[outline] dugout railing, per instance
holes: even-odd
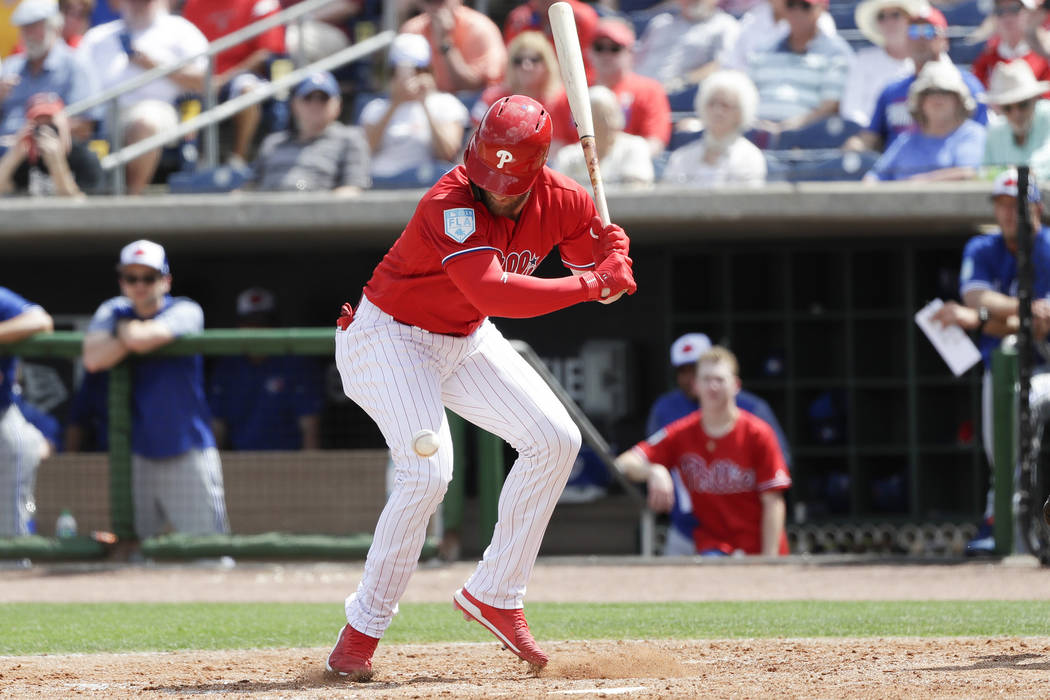
[[[311,453],[222,452],[222,460],[232,535],[217,536],[164,535],[141,542],[142,555],[151,558],[197,558],[204,557],[362,559],[370,546],[372,529],[385,500],[387,454],[385,449],[315,450]],[[135,540],[131,474],[131,374],[127,360],[108,371],[108,453],[59,455],[42,462],[38,489],[49,485],[49,493],[60,490],[92,511],[86,519],[81,507],[81,532],[76,538],[51,538],[48,523],[65,504],[38,502],[39,535],[0,539],[0,559],[91,559],[105,556],[113,546],[106,535],[112,532],[118,543]],[[433,523],[422,556],[436,555],[442,527],[459,530],[464,522],[467,464],[471,454],[476,462],[479,542],[488,542],[496,524],[498,503],[507,464],[505,443],[498,437],[472,427],[450,412],[449,417],[458,465],[442,506],[442,517]],[[332,357],[335,333],[329,328],[285,328],[281,329],[216,329],[180,338],[153,352],[158,355],[291,355]],[[83,332],[60,331],[37,336],[4,349],[6,353],[28,360],[76,361],[82,354]],[[553,388],[581,430],[585,440],[618,478],[605,440],[528,345],[516,340],[513,345]],[[654,546],[653,518],[636,486],[623,482],[639,515],[642,554],[652,554]],[[267,488],[261,503],[245,502]],[[345,523],[354,523],[353,531],[340,531]],[[291,522],[290,530],[273,526]],[[237,492],[240,484],[249,495]],[[315,533],[310,527],[324,523]]]

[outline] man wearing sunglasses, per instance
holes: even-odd
[[[786,0],[786,16],[790,29],[785,38],[754,53],[748,59],[747,71],[759,92],[758,120],[756,126],[772,135],[799,129],[827,118],[837,113],[853,51],[839,35],[825,35],[818,31],[819,18],[827,9],[827,0]]]
[[[116,270],[121,295],[105,301],[95,313],[86,331],[83,346],[83,366],[90,372],[107,370],[126,360],[130,365],[132,389],[131,405],[132,477],[135,532],[140,540],[162,534],[169,526],[176,532],[196,535],[228,533],[221,462],[209,424],[210,415],[205,396],[201,355],[153,356],[149,353],[183,335],[203,331],[204,323],[202,308],[189,298],[170,296],[172,279],[163,246],[141,239],[122,248]]]
[[[1022,59],[1029,65],[1038,80],[1050,80],[1050,65],[1045,58],[1032,49],[1025,36],[1027,27],[1032,24],[1038,6],[1035,0],[997,0],[991,12],[996,32],[987,41],[983,50],[972,64],[972,72],[987,88],[990,84],[992,73],[996,66],[1002,63]]]
[[[842,146],[847,150],[884,150],[899,136],[915,126],[908,104],[908,93],[919,72],[929,61],[951,62],[948,53],[948,25],[943,13],[931,6],[921,7],[910,0],[909,4],[911,17],[908,30],[909,51],[914,65],[914,74],[890,84],[879,95],[868,128],[849,138]],[[987,111],[984,101],[984,86],[973,74],[966,70],[958,69],[977,104],[976,110],[971,118],[979,124],[988,124]]]
[[[1050,102],[1041,98],[1050,85],[1050,81],[1038,81],[1026,61],[1016,60],[997,64],[993,70],[986,101],[1006,118],[988,127],[984,154],[983,165],[992,168],[1005,168],[1021,163],[1027,163],[1034,158],[1034,154],[1050,139]]]

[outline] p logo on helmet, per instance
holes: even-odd
[[[499,150],[496,154],[498,159],[497,168],[502,169],[505,163],[513,160],[513,155],[509,151],[503,150]]]
[[[551,117],[540,103],[524,95],[512,95],[496,101],[489,109],[468,144],[464,157],[464,165],[467,176],[477,187],[499,195],[519,195],[528,192],[544,167],[550,146],[552,129]]]

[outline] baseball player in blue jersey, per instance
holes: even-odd
[[[1017,288],[1017,170],[1011,169],[1000,174],[994,182],[992,199],[999,232],[974,236],[966,244],[962,258],[959,293],[964,303],[948,301],[931,318],[945,325],[955,325],[976,333],[985,367],[982,392],[982,438],[989,464],[993,463],[991,356],[1004,337],[1015,332],[1019,327]],[[1033,266],[1032,336],[1038,341],[1044,341],[1050,328],[1050,229],[1040,226],[1033,234],[1032,260]],[[1045,352],[1034,354],[1038,364],[1033,370],[1029,399],[1033,416],[1042,416],[1050,402],[1050,370]],[[990,526],[994,493],[989,489],[984,524],[979,535],[966,546],[971,553],[992,552],[995,545]],[[1033,227],[1041,221],[1042,209],[1040,193],[1033,176],[1030,180],[1029,197]],[[1037,350],[1045,346],[1044,342],[1036,342]]]
[[[695,383],[697,361],[712,345],[706,333],[688,333],[678,338],[671,346],[671,363],[675,371],[677,388],[659,396],[651,408],[646,427],[646,435],[652,435],[676,420],[698,410],[699,406]],[[671,522],[663,554],[670,556],[690,555],[696,553],[692,532],[699,523],[692,511],[690,495],[677,472],[672,472],[675,489],[675,499],[669,514]],[[791,455],[786,437],[767,401],[741,389],[735,398],[737,407],[749,412],[769,424],[776,436],[786,464],[791,467]]]
[[[210,416],[205,398],[202,359],[199,355],[156,357],[148,354],[182,335],[203,331],[203,313],[196,301],[169,295],[172,280],[164,249],[152,241],[140,240],[123,247],[117,269],[121,295],[107,300],[98,308],[85,333],[83,359],[87,371],[106,370],[127,359],[131,363],[132,387],[132,475],[135,529],[141,539],[161,534],[169,523],[176,532],[191,534],[228,533],[221,464],[209,423]]]
[[[45,436],[28,422],[14,402],[16,358],[4,355],[0,348],[0,537],[31,534],[31,523],[35,507],[33,494],[37,466],[51,451]],[[19,341],[41,332],[49,332],[54,328],[52,319],[41,307],[28,301],[7,288],[0,287],[0,346]]]
[[[213,428],[219,445],[237,450],[292,450],[320,448],[320,423],[322,374],[319,364],[312,358],[300,356],[225,356],[217,358],[211,372],[209,384],[209,403],[214,417]],[[241,293],[237,300],[238,326],[244,328],[272,327],[275,323],[275,302],[273,294],[262,288],[250,288]]]

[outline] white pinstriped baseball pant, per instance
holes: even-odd
[[[519,608],[547,525],[582,442],[580,432],[552,391],[487,319],[471,336],[457,337],[433,333],[399,323],[364,297],[348,330],[336,330],[336,361],[346,395],[360,405],[377,423],[389,447],[396,471],[394,487],[378,520],[361,583],[345,602],[349,625],[370,636],[381,637],[397,611],[397,604],[416,566],[425,538],[427,523],[444,496],[453,468],[452,442],[444,408],[505,440],[520,453],[504,483],[498,505],[498,519],[491,542],[464,587],[480,601],[498,608]],[[431,429],[440,437],[439,451],[429,458],[417,456],[410,445],[414,435],[421,429]]]

